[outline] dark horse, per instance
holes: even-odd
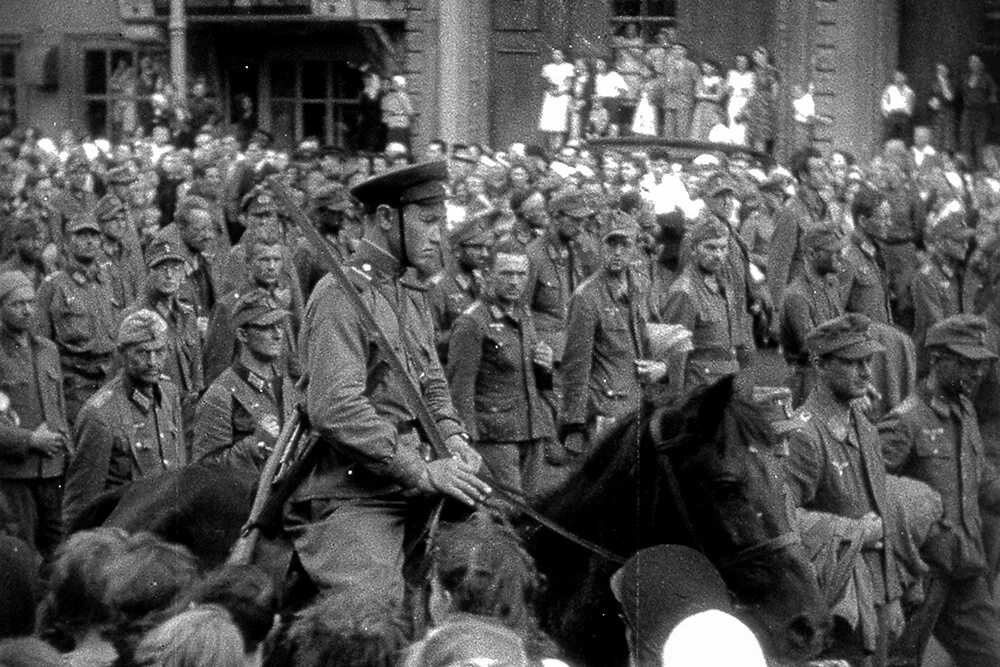
[[[795,659],[811,656],[821,648],[830,618],[808,563],[793,533],[781,495],[770,425],[758,406],[735,394],[733,379],[725,380],[679,408],[648,410],[621,425],[596,450],[593,456],[561,489],[542,504],[542,511],[567,529],[624,557],[648,545],[673,542],[699,547],[719,567],[727,583],[774,655]],[[126,486],[99,499],[70,531],[105,524],[131,531],[148,530],[189,548],[207,570],[223,563],[248,514],[257,480],[254,473],[214,464],[198,463]],[[588,552],[543,528],[532,533],[528,546],[549,582],[542,614],[548,630],[579,664],[610,665],[622,663],[626,648],[607,580],[618,565]],[[264,542],[256,557],[277,579],[284,575],[288,546],[277,542]],[[671,477],[676,481],[677,496],[671,493]]]
[[[770,655],[796,661],[814,656],[822,649],[831,619],[803,549],[796,538],[782,490],[776,438],[764,408],[736,390],[736,379],[727,378],[682,405],[664,407],[646,406],[635,418],[623,420],[595,449],[594,453],[560,490],[541,502],[541,511],[568,530],[624,558],[645,547],[665,543],[683,544],[701,550],[717,566],[736,600],[741,616],[754,627]],[[623,664],[625,655],[624,632],[608,582],[619,565],[544,529],[535,532],[530,549],[548,582],[546,615],[542,623],[576,663],[595,665]]]

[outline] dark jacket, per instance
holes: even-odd
[[[490,301],[478,300],[455,321],[450,345],[447,371],[453,402],[474,441],[479,442],[522,442],[554,436],[551,410],[541,393],[551,388],[551,373],[536,366],[533,361],[533,349],[538,339],[529,309],[519,306],[512,312],[506,312]]]
[[[69,435],[58,352],[52,341],[29,334],[29,353],[34,360],[30,367],[24,367],[22,358],[11,354],[13,342],[0,331],[0,389],[11,399],[11,408],[19,417],[19,425],[0,420],[0,479],[29,479],[61,477],[66,467],[66,454],[47,456],[27,451],[32,432],[44,422],[51,431]],[[33,388],[37,393],[37,402],[27,395]],[[40,412],[29,407],[40,406]]]
[[[237,361],[215,380],[198,402],[195,420],[195,433],[192,451],[192,460],[209,459],[261,469],[285,421],[292,415],[298,400],[298,393],[290,379],[275,372],[270,379],[259,376]]]
[[[561,361],[566,341],[566,325],[570,298],[575,289],[593,272],[596,262],[595,255],[583,239],[574,240],[566,246],[554,243],[550,232],[530,242],[527,249],[530,265],[527,298],[533,312],[537,330],[541,339],[552,347],[557,364]]]
[[[785,463],[786,477],[793,505],[806,511],[825,513],[846,519],[859,520],[872,510],[882,518],[886,540],[892,539],[897,529],[886,498],[886,475],[878,432],[858,408],[851,407],[852,433],[842,440],[836,436],[824,418],[824,406],[818,404],[816,393],[812,394],[794,414],[794,429],[790,434],[790,455]],[[864,550],[862,554],[875,580],[876,605],[899,599],[901,590],[892,547],[875,550]]]
[[[572,296],[567,331],[572,334],[568,339],[560,373],[564,395],[559,419],[562,425],[586,426],[596,417],[620,417],[636,409],[641,402],[642,390],[636,371],[635,360],[646,357],[647,344],[645,326],[650,319],[648,299],[648,283],[636,274],[628,273],[625,293],[618,297],[614,296],[605,273],[601,272],[589,278]]]
[[[43,281],[36,298],[35,331],[40,336],[52,340],[58,348],[64,372],[79,372],[88,376],[103,377],[110,367],[110,360],[115,349],[122,304],[118,304],[113,296],[110,278],[102,266],[88,273],[73,267],[57,272]]]
[[[930,394],[922,387],[898,406],[879,425],[887,471],[923,481],[941,494],[945,512],[942,531],[932,535],[924,549],[932,562],[953,578],[962,578],[987,573],[980,505],[995,513],[1000,512],[1000,473],[987,461],[973,406],[967,398],[953,404]]]
[[[725,375],[739,371],[735,348],[738,342],[738,333],[735,323],[738,316],[732,285],[725,283],[724,274],[720,274],[719,283],[723,288],[717,293],[711,290],[704,276],[694,263],[689,263],[670,287],[662,315],[663,322],[682,325],[692,333],[692,349],[687,358],[684,382],[685,391],[690,391],[709,384]]]
[[[152,400],[138,392],[120,372],[85,403],[77,418],[73,435],[74,451],[66,473],[63,515],[67,526],[102,492],[121,486],[133,480],[145,478],[185,465],[189,460],[184,441],[179,398],[175,385],[164,375],[158,384],[158,395]]]
[[[795,278],[785,292],[783,301],[780,332],[785,358],[791,363],[804,364],[808,362],[808,356],[804,348],[805,338],[815,327],[844,313],[839,284],[835,276],[816,277],[804,272]]]

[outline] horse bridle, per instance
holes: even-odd
[[[649,423],[649,434],[653,441],[659,467],[665,478],[667,488],[691,546],[707,556],[709,555],[698,535],[682,493],[678,478],[669,455],[670,451],[689,443],[691,436],[683,436],[668,438],[663,437],[661,420],[656,418],[661,412],[656,412]],[[801,541],[799,534],[792,529],[760,543],[744,548],[729,556],[713,561],[718,569],[724,570],[779,551]]]

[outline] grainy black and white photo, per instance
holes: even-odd
[[[974,0],[0,0],[0,667],[1000,667],[1000,47],[1000,1]]]

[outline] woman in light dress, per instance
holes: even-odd
[[[552,51],[552,61],[542,67],[542,77],[546,84],[539,121],[539,130],[546,135],[550,148],[557,149],[561,146],[565,135],[568,129],[570,104],[572,98],[571,87],[574,76],[574,65],[566,60],[564,52],[555,47]]]
[[[707,59],[701,65],[702,75],[697,84],[695,92],[695,102],[691,126],[691,138],[700,141],[711,141],[710,137],[714,136],[712,131],[718,125],[725,125],[727,121],[727,115],[723,108],[723,103],[726,93],[726,87],[719,73],[719,67],[717,63]]]
[[[633,134],[643,136],[657,136],[657,112],[652,100],[659,89],[656,81],[652,76],[652,70],[647,66],[644,71],[644,77],[638,102],[633,119],[631,129]]]
[[[727,112],[731,140],[734,145],[747,145],[747,125],[745,119],[741,115],[747,103],[754,85],[754,73],[750,70],[748,57],[744,54],[738,54],[735,60],[735,69],[730,70],[727,74],[726,83],[729,94]]]

